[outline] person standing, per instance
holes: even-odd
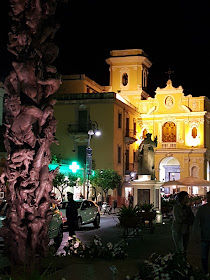
[[[99,191],[97,198],[97,203],[100,208],[101,211],[102,203],[102,196],[100,192]]]
[[[176,251],[182,253],[186,256],[186,253],[189,241],[190,235],[190,228],[193,224],[194,220],[194,215],[192,211],[191,206],[188,205],[189,200],[188,193],[184,191],[181,191],[177,196],[177,204],[174,206],[173,211],[172,232],[172,238],[173,238],[176,249]]]
[[[69,232],[69,236],[71,236],[75,235],[75,231],[77,224],[78,215],[77,204],[73,199],[73,193],[68,192],[67,194],[68,202],[66,210],[66,215],[68,227]]]
[[[95,194],[93,192],[92,197],[92,201],[95,202]]]
[[[205,273],[208,273],[208,260],[210,244],[210,192],[207,192],[207,203],[200,206],[199,207],[196,214],[195,218],[194,227],[194,232],[196,239],[200,234],[201,246],[201,257],[202,267]]]
[[[129,191],[128,197],[129,207],[133,207],[133,197]]]

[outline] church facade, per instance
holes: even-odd
[[[179,179],[184,177],[191,176],[209,180],[209,157],[210,141],[209,139],[210,103],[207,97],[202,96],[198,97],[193,97],[190,95],[184,95],[183,89],[180,85],[178,88],[173,87],[171,79],[169,79],[165,88],[157,88],[155,97],[142,101],[140,107],[141,115],[138,121],[141,131],[142,137],[147,132],[153,133],[153,137],[157,136],[158,142],[155,152],[155,173],[157,181],[165,182]],[[193,194],[204,194],[206,190],[202,187],[199,188],[195,186],[189,192]],[[171,193],[172,191],[169,187],[165,189],[165,193]]]
[[[62,159],[64,163],[74,160],[79,160],[85,169],[85,155],[88,139],[88,130],[91,124],[96,124],[102,133],[101,137],[92,136],[91,145],[93,153],[93,169],[100,169],[110,168],[116,170],[122,178],[123,184],[122,188],[109,193],[114,199],[118,198],[119,202],[124,203],[129,193],[133,192],[129,182],[138,177],[139,169],[139,146],[149,132],[152,141],[157,140],[157,145],[154,149],[154,178],[156,182],[165,182],[185,177],[190,175],[209,180],[210,141],[209,137],[210,121],[210,101],[204,96],[193,97],[189,94],[185,95],[181,86],[175,88],[169,78],[165,88],[157,88],[154,99],[147,94],[148,73],[152,64],[142,49],[130,49],[128,50],[114,50],[110,52],[110,56],[106,61],[109,66],[110,76],[110,86],[101,86],[84,75],[73,75],[63,76],[62,84],[56,96],[57,102],[55,106],[55,116],[58,121],[56,136],[60,145],[53,145],[52,152]],[[190,190],[192,194],[202,194],[206,193],[206,188],[196,186]],[[172,187],[165,187],[162,191],[169,194],[175,191]]]
[[[151,64],[143,50],[122,50],[111,52],[112,57],[106,60],[110,67],[110,85],[111,89],[119,93],[125,99],[137,107],[139,111],[138,126],[139,133],[137,137],[141,141],[145,138],[147,133],[151,134],[153,140],[157,139],[157,146],[155,149],[155,163],[154,167],[155,177],[157,181],[164,182],[175,180],[188,176],[192,176],[209,180],[209,164],[210,140],[209,136],[210,122],[210,102],[208,98],[204,96],[193,97],[189,94],[185,95],[181,86],[177,88],[173,87],[171,79],[168,80],[165,88],[157,88],[155,94],[154,98],[148,96],[146,92],[148,73]],[[207,188],[194,186],[191,190],[184,188],[192,194],[204,194]],[[163,191],[168,194],[173,193],[173,187],[166,187]]]

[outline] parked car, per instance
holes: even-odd
[[[54,240],[55,247],[58,249],[62,241],[63,237],[63,221],[61,212],[59,210],[56,205],[52,204],[51,207],[53,214],[52,218],[50,222],[48,232],[50,240]],[[7,202],[5,201],[3,201],[0,206],[0,229],[3,225],[2,222],[6,217],[6,213],[8,206]],[[1,241],[0,243],[2,243]]]
[[[82,225],[87,224],[93,223],[93,225],[95,228],[99,228],[100,224],[100,210],[98,205],[94,202],[90,200],[84,199],[75,200],[76,204],[77,203],[78,210],[77,229],[81,229]],[[65,202],[61,202],[59,208],[62,213],[63,219],[64,227],[67,227],[66,209],[68,202],[68,201],[63,201]]]

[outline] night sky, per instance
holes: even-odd
[[[139,48],[144,50],[153,64],[149,71],[149,82],[148,92],[152,97],[157,87],[165,87],[168,77],[166,73],[169,68],[174,71],[171,78],[175,87],[182,85],[185,94],[191,94],[194,96],[210,96],[209,83],[210,71],[209,67],[210,57],[210,29],[209,4],[207,0],[193,1],[184,0],[180,1],[152,1],[148,1],[92,0],[88,1],[71,0],[66,4],[59,4],[56,14],[57,20],[61,25],[60,29],[56,34],[55,41],[59,47],[60,51],[59,56],[54,63],[61,74],[83,73],[100,84],[105,85],[109,85],[109,75],[108,66],[104,60],[109,57],[110,50],[119,49]],[[9,0],[2,0],[1,5],[0,30],[1,37],[0,44],[0,77],[2,81],[11,69],[11,62],[14,57],[7,51],[6,46],[8,38],[7,34],[10,29],[8,10],[8,6]]]

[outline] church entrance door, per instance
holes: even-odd
[[[160,162],[159,169],[159,180],[163,182],[166,182],[175,180],[179,180],[180,178],[180,164],[178,160],[176,158],[172,157],[166,157]]]

